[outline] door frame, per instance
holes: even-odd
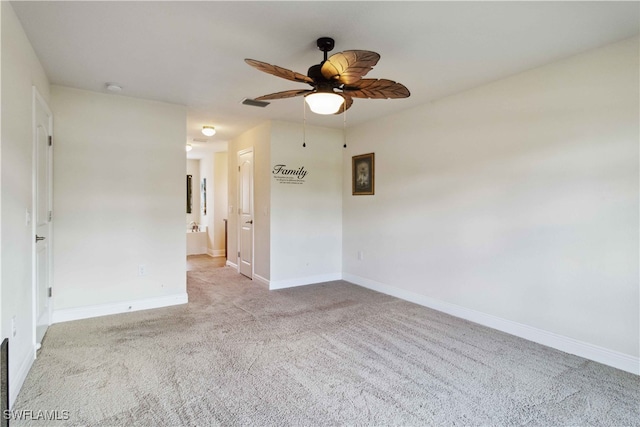
[[[46,101],[39,92],[36,86],[32,86],[32,195],[31,212],[30,216],[31,224],[32,248],[31,252],[32,258],[32,316],[33,320],[32,341],[34,349],[38,350],[37,333],[38,314],[37,301],[38,293],[37,273],[36,268],[37,246],[35,241],[35,237],[37,230],[36,208],[37,204],[37,132],[36,105],[39,104],[45,110],[49,117],[48,124],[48,135],[53,138],[53,115]],[[47,256],[48,272],[48,284],[47,288],[53,288],[52,244],[53,240],[52,225],[52,216],[47,223],[48,252]],[[52,212],[53,188],[53,146],[49,144],[48,151],[48,201],[49,205],[47,211]],[[52,317],[53,298],[50,297],[48,312],[48,326],[50,326]]]
[[[250,147],[239,151],[238,150],[236,160],[238,168],[238,173],[236,197],[237,202],[236,205],[237,229],[237,252],[240,253],[241,243],[242,224],[240,219],[241,215],[240,210],[240,194],[241,190],[240,173],[240,158],[243,154],[252,153],[252,159],[253,159],[251,167],[252,172],[251,177],[251,201],[253,221],[254,221],[251,228],[251,240],[252,244],[251,263],[251,279],[253,280],[255,273],[255,193],[255,155],[254,146]],[[237,270],[240,275],[241,260],[240,255],[237,258]]]

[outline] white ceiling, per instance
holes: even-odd
[[[202,125],[214,125],[219,132],[206,143],[194,143],[193,157],[197,157],[199,149],[226,150],[226,141],[266,119],[302,121],[302,97],[274,101],[264,109],[241,105],[242,99],[306,86],[262,73],[244,63],[244,57],[260,60],[306,74],[307,68],[322,61],[322,53],[314,46],[317,37],[328,36],[336,40],[335,52],[352,49],[372,50],[381,54],[381,60],[367,77],[392,79],[405,84],[411,91],[411,98],[398,100],[356,100],[347,114],[348,125],[360,124],[575,54],[639,34],[639,2],[327,2],[218,1],[128,2],[28,2],[11,2],[52,83],[95,91],[105,91],[105,82],[115,82],[123,87],[122,95],[182,104],[188,107],[188,143],[194,138],[205,138],[199,132]],[[307,112],[307,124],[342,128],[343,116],[320,116]]]

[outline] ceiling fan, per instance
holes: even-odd
[[[328,57],[327,53],[333,50],[335,43],[333,39],[328,37],[317,38],[317,46],[324,54],[324,60],[319,64],[311,66],[305,75],[274,65],[251,59],[245,59],[246,63],[263,72],[292,81],[309,84],[313,89],[297,89],[284,91],[261,96],[254,100],[262,101],[303,96],[312,111],[319,114],[338,114],[347,110],[353,104],[353,98],[369,98],[376,99],[405,98],[410,96],[409,90],[402,84],[386,79],[366,79],[362,78],[375,66],[380,58],[379,53],[363,50],[349,50],[337,53]]]

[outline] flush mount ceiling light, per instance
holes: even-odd
[[[216,131],[214,127],[212,126],[203,126],[202,131],[202,133],[206,136],[211,136],[215,135]]]
[[[188,152],[192,150],[193,148],[191,144],[186,144],[186,152]]]
[[[119,85],[115,83],[106,83],[105,86],[107,90],[114,93],[118,93],[122,91],[122,87]]]
[[[344,102],[344,98],[341,96],[331,91],[324,92],[320,91],[305,96],[305,100],[312,112],[323,115],[334,114],[338,112]]]

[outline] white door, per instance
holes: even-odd
[[[239,190],[238,208],[239,222],[239,243],[238,247],[239,251],[238,267],[240,273],[250,278],[253,276],[253,153],[252,148],[238,152]]]
[[[36,345],[39,347],[50,323],[51,311],[50,277],[51,273],[51,229],[52,187],[51,183],[52,175],[51,137],[52,133],[52,115],[45,102],[34,87],[33,92],[34,138],[34,178],[33,195],[34,261],[34,306],[36,331],[35,332]]]

